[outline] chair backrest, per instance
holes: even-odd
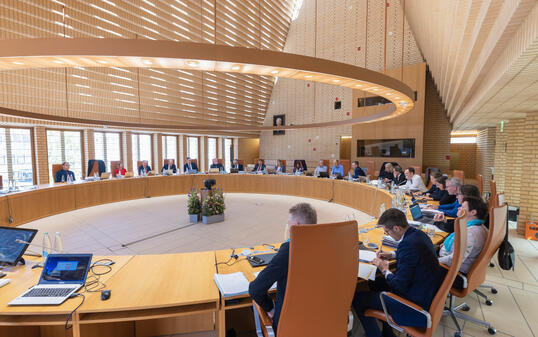
[[[119,167],[119,163],[120,165],[121,161],[111,161],[110,164],[110,168],[112,177],[116,177],[116,171]]]
[[[375,179],[375,161],[371,160],[368,160],[367,162],[367,166],[369,174],[371,179]]]
[[[499,205],[497,205],[498,200],[496,187],[496,183],[494,180],[490,180],[490,195],[488,205],[489,209],[490,209]]]
[[[245,164],[244,160],[240,159],[238,159],[238,164],[244,165],[243,166],[243,168],[247,168],[245,166]]]
[[[137,163],[137,167],[133,169],[136,171],[137,171],[140,166],[142,166],[142,161],[138,160]]]
[[[447,274],[433,300],[431,304],[429,312],[430,312],[432,324],[431,326],[432,334],[427,334],[431,336],[433,334],[433,330],[437,327],[440,320],[443,314],[446,299],[463,261],[467,240],[467,225],[466,214],[463,214],[455,220],[454,227],[455,238],[454,239],[453,258]]]
[[[56,174],[57,172],[61,170],[62,170],[63,165],[61,164],[53,164],[52,167],[52,176],[54,180],[56,176]]]
[[[327,169],[329,170],[329,173],[332,167],[332,161],[328,159],[324,159],[323,162],[326,167],[327,165]],[[320,164],[319,163],[315,165],[317,166],[316,167]]]
[[[477,174],[476,177],[477,182],[477,186],[480,192],[480,194],[483,198],[484,190],[483,175],[481,174]]]
[[[344,160],[340,160],[340,164],[342,165],[344,170],[344,173],[346,176],[351,168],[351,162],[350,160],[342,159]]]
[[[464,290],[469,293],[485,282],[487,269],[493,256],[501,244],[506,234],[507,206],[505,203],[503,206],[491,208],[489,214],[489,232],[486,241],[482,250],[469,270],[467,276],[468,286]]]
[[[287,167],[286,162],[286,160],[282,159],[281,160],[282,165],[284,165],[284,167]]]
[[[463,170],[453,170],[453,177],[459,178],[461,181],[463,185],[464,183],[465,175]]]
[[[420,166],[409,166],[413,168],[414,168],[415,172],[415,174],[417,174],[421,176],[422,174],[422,167]],[[402,169],[405,171],[405,168]]]
[[[99,163],[96,159],[93,163],[92,168],[91,168],[89,176],[93,176],[95,173],[99,174]]]
[[[254,163],[255,164],[257,164],[259,159],[260,160],[263,162],[261,163],[265,165],[265,163],[264,159],[259,158],[255,158]]]
[[[164,159],[163,162],[163,166],[167,164],[168,164],[169,161],[172,161],[172,164],[175,164],[175,160],[173,159]]]
[[[217,162],[221,164],[224,165],[224,163],[223,159],[219,158],[217,160],[219,161]]]
[[[427,167],[425,171],[425,179],[424,181],[425,185],[429,188],[431,187],[430,182],[430,176],[436,172],[440,172],[441,171],[439,168],[433,167]]]
[[[313,225],[299,225],[290,227],[290,246],[288,274],[286,291],[278,327],[278,337],[311,336],[345,336],[347,331],[348,313],[356,286],[358,265],[358,229],[356,221],[338,223]]]

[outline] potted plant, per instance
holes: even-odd
[[[201,213],[202,215],[202,223],[207,224],[224,221],[224,212],[225,208],[223,191],[220,189],[216,189],[211,191],[210,191],[203,201]]]
[[[192,223],[196,223],[200,221],[201,205],[200,200],[197,189],[191,189],[188,194],[188,207],[189,221]]]

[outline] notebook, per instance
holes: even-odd
[[[231,297],[248,293],[249,282],[246,278],[242,272],[238,272],[230,274],[214,274],[214,280],[220,292],[223,297]]]
[[[359,264],[358,277],[366,280],[370,280],[374,281],[375,279],[377,268],[376,266],[370,264],[360,263]]]
[[[374,258],[376,258],[376,252],[368,250],[359,250],[359,261],[367,263],[371,263]]]

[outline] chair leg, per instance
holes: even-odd
[[[486,295],[479,290],[478,289],[474,289],[476,290],[472,291],[481,297],[485,299],[485,301],[486,305],[491,306],[493,303]]]
[[[486,284],[483,284],[478,287],[483,288],[485,288],[490,289],[493,294],[497,294],[498,291],[497,290],[494,286]]]
[[[460,309],[465,311],[470,308],[464,303],[454,307],[454,302],[453,295],[449,295],[450,304],[449,308],[445,308],[442,315],[450,315],[456,326],[457,330],[456,335],[461,336],[462,331],[460,326],[456,318],[471,322],[480,325],[485,326],[488,330],[489,334],[496,334],[496,328],[492,327],[490,323],[475,318],[459,312]]]
[[[457,320],[455,315],[454,304],[454,299],[453,295],[449,295],[449,308],[448,312],[454,323],[458,332],[461,334],[462,332],[462,330]]]

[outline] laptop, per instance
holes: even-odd
[[[330,174],[329,176],[329,172],[319,172],[319,178],[329,178]]]
[[[267,253],[269,254],[252,255],[247,257],[247,259],[251,265],[253,267],[257,267],[264,266],[270,263],[273,258],[276,254],[277,253]]]
[[[421,210],[420,205],[416,204],[413,205],[409,207],[413,220],[416,221],[426,224],[432,224],[434,223],[433,216],[423,214]]]
[[[58,305],[62,303],[85,284],[88,271],[91,264],[92,254],[49,254],[47,258],[38,284],[32,287],[16,298],[7,304],[10,306],[21,305]]]
[[[20,261],[24,262],[23,255],[28,247],[29,243],[33,240],[38,230],[15,227],[10,227],[0,226],[0,264],[5,263],[13,265],[17,264]]]

